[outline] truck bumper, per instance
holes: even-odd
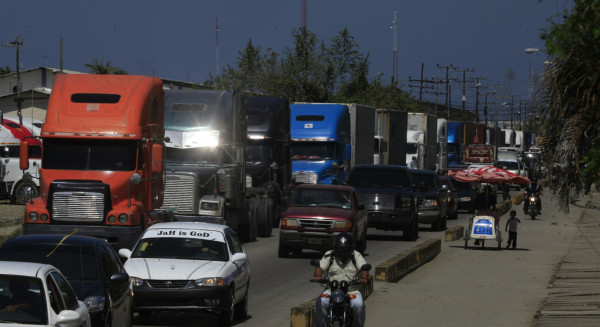
[[[310,249],[320,251],[325,251],[333,249],[333,240],[340,232],[325,233],[319,232],[299,232],[296,230],[290,230],[280,229],[280,243],[289,247],[305,249]],[[351,229],[348,233],[352,234]]]
[[[391,211],[371,211],[367,213],[368,219],[368,227],[372,227],[377,229],[392,230],[402,230],[411,225],[412,216],[410,211],[401,212]]]
[[[67,225],[45,224],[23,224],[23,234],[69,234],[74,232],[78,235],[83,235],[106,239],[111,246],[117,251],[122,248],[132,249],[139,236],[140,236],[143,230],[142,226],[101,226],[79,225]]]

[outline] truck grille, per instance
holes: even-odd
[[[390,194],[358,194],[359,203],[364,205],[366,210],[372,210],[376,211],[385,210],[394,210],[396,207],[395,203],[396,195]]]
[[[190,281],[186,280],[149,280],[147,281],[150,287],[155,288],[184,288],[188,285]]]
[[[321,228],[325,229],[329,228],[333,228],[334,221],[332,220],[311,219],[299,219],[299,226],[307,228]]]
[[[196,195],[196,185],[194,176],[169,174],[165,177],[165,185],[163,205],[162,209],[167,209],[174,210],[175,213],[184,214],[194,214],[198,213]]]
[[[297,172],[293,172],[293,174],[292,175],[296,182],[297,183],[313,184],[317,184],[317,175],[315,172],[307,171],[309,172],[299,171]]]
[[[52,205],[52,216],[54,220],[73,221],[73,220],[84,221],[102,221],[104,218],[104,196],[102,193],[90,192],[56,192],[53,194]]]

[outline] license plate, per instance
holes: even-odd
[[[321,244],[321,240],[319,239],[308,239],[308,244],[314,245]]]

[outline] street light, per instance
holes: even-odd
[[[533,101],[532,97],[533,95],[533,82],[532,65],[531,58],[530,56],[529,63],[529,84],[528,88],[529,94],[529,104],[531,105]],[[542,51],[541,52],[545,51],[545,49],[533,48],[525,48],[524,50],[526,54],[531,54]]]

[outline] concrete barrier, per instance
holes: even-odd
[[[455,226],[450,228],[445,231],[445,241],[448,242],[457,240],[462,238],[464,234],[464,227],[462,226]]]
[[[441,238],[427,240],[410,249],[404,251],[378,265],[375,269],[375,279],[379,281],[395,282],[400,279],[406,274],[412,271],[435,257],[441,250]]]

